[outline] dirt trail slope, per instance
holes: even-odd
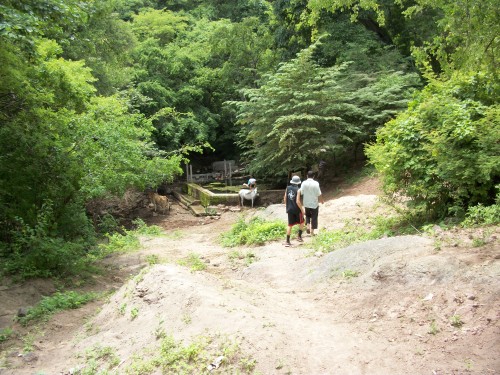
[[[309,236],[304,245],[285,248],[279,241],[259,247],[223,248],[216,241],[220,233],[229,229],[241,214],[225,212],[219,220],[194,218],[179,206],[174,206],[171,216],[157,216],[156,222],[165,227],[167,236],[143,240],[144,249],[139,252],[108,260],[114,277],[100,280],[118,289],[108,300],[93,304],[82,310],[58,314],[39,334],[31,359],[11,351],[4,362],[11,368],[0,369],[0,374],[67,374],[86,365],[85,352],[99,344],[113,348],[120,361],[109,373],[123,373],[134,360],[134,355],[145,356],[157,350],[159,331],[188,343],[202,336],[237,342],[245,358],[255,360],[255,366],[249,373],[276,374],[500,374],[500,334],[499,325],[500,303],[500,251],[497,240],[498,228],[482,234],[486,240],[482,247],[472,247],[471,233],[442,233],[438,239],[443,245],[436,251],[436,239],[422,236],[404,236],[360,243],[320,256],[308,247]],[[361,194],[332,199],[320,208],[320,224],[328,228],[341,228],[346,219],[361,223],[368,217],[387,210],[372,194]],[[195,272],[177,262],[198,253],[207,266],[205,270]],[[283,206],[274,205],[262,210],[245,210],[246,215],[258,214],[270,218],[283,218]],[[235,373],[223,364],[211,373]],[[153,255],[160,261],[149,267],[144,266]],[[236,253],[249,256],[255,261],[248,265],[244,256],[236,257]],[[87,321],[82,321],[82,314],[87,314]],[[137,275],[128,279],[125,274]]]

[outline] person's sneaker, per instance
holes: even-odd
[[[286,247],[291,247],[291,243],[289,242],[285,242],[284,245]]]
[[[303,238],[301,237],[297,237],[297,241],[300,242],[304,242]]]

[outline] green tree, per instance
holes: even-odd
[[[341,155],[355,143],[373,134],[375,128],[394,115],[406,105],[405,96],[408,88],[415,84],[415,76],[390,71],[367,74],[361,74],[350,70],[348,63],[332,67],[321,67],[313,59],[316,44],[299,53],[296,59],[282,65],[276,74],[270,75],[267,81],[260,88],[243,90],[249,100],[241,102],[231,102],[239,107],[238,123],[244,127],[241,133],[241,145],[247,148],[246,155],[250,161],[250,170],[262,176],[278,176],[290,171],[310,167],[320,159]]]
[[[249,85],[255,86],[263,73],[270,69],[276,60],[275,55],[271,49],[272,42],[267,26],[261,24],[257,18],[247,18],[237,24],[227,20],[211,21],[204,18],[199,19],[189,14],[178,14],[147,10],[156,19],[163,19],[175,33],[166,39],[144,34],[139,35],[141,43],[135,51],[137,91],[144,97],[150,99],[141,101],[139,110],[149,116],[154,116],[155,138],[160,148],[167,150],[173,150],[187,144],[209,141],[219,150],[224,150],[226,156],[236,153],[235,146],[234,113],[222,107],[224,102],[239,97],[238,90]]]
[[[406,17],[407,27],[393,28],[393,37],[406,46],[413,43],[414,47],[413,53],[422,68],[435,66],[434,61],[439,63],[439,68],[451,75],[455,69],[478,71],[484,68],[496,77],[500,35],[500,17],[497,1],[493,0],[473,0],[462,2],[443,0],[417,0],[413,1],[381,0],[309,0],[308,6],[317,17],[321,10],[335,11],[348,9],[352,12],[354,19],[359,18],[361,11],[373,11],[378,26],[390,25],[396,13],[397,24],[402,24],[400,14]],[[412,33],[411,26],[419,25],[420,33]],[[430,20],[435,21],[436,27],[431,26]]]
[[[92,2],[86,7],[87,17],[71,35],[69,41],[63,44],[63,50],[62,57],[69,60],[85,60],[85,65],[92,69],[92,74],[96,78],[94,85],[97,89],[98,94],[105,95],[111,95],[130,84],[133,73],[130,54],[135,45],[136,41],[129,24],[118,18],[115,1],[105,0],[97,2]]]
[[[153,185],[170,178],[181,171],[179,166],[182,155],[160,155],[150,142],[151,121],[135,111],[129,103],[116,97],[96,97],[95,78],[82,60],[73,61],[63,58],[65,44],[70,38],[70,33],[85,21],[85,3],[50,1],[43,3],[24,1],[4,4],[0,34],[0,156],[0,253],[4,270],[21,273],[25,276],[48,276],[62,272],[75,273],[81,270],[81,262],[94,239],[94,230],[85,213],[85,203],[89,198],[113,193],[121,194],[127,187]],[[52,40],[43,37],[51,34]],[[16,18],[24,21],[16,24]]]
[[[270,23],[274,34],[276,49],[280,51],[283,55],[283,60],[288,60],[295,57],[297,53],[311,44],[313,29],[308,21],[309,17],[309,11],[307,7],[307,0],[278,0],[272,2],[273,10],[273,17]]]

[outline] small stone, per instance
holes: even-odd
[[[30,353],[23,354],[22,357],[24,361],[30,363],[30,362],[34,362],[38,360],[38,356],[34,353],[32,352],[28,352]]]
[[[20,307],[22,308],[19,308],[17,315],[19,317],[25,317],[27,315],[28,309],[29,308]]]
[[[423,298],[424,301],[429,301],[433,299],[433,293],[429,293],[426,297]]]

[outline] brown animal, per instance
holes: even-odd
[[[154,210],[156,213],[159,207],[163,215],[167,209],[170,211],[170,202],[167,196],[160,195],[155,192],[148,192],[149,200],[150,198],[151,202],[154,206]]]

